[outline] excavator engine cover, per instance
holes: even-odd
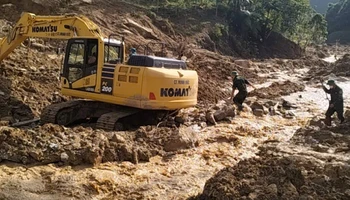
[[[155,67],[159,68],[176,69],[187,69],[186,63],[184,61],[180,60],[173,59],[161,57],[152,56],[144,55],[132,55],[129,59],[127,64],[129,65],[136,66]]]

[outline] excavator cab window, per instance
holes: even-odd
[[[66,54],[64,67],[63,72],[63,76],[67,78],[70,83],[72,83],[92,74],[96,74],[97,69],[98,55],[98,39],[72,39],[68,41]]]
[[[77,80],[81,79],[83,76],[83,70],[85,49],[85,45],[84,43],[76,42],[77,43],[72,43],[69,50],[68,63],[67,61],[68,69],[68,78],[69,82],[74,82]]]
[[[104,62],[107,63],[115,64],[119,63],[121,59],[120,60],[119,54],[120,56],[120,46],[117,46],[105,44],[104,53]],[[108,52],[109,50],[109,54]]]

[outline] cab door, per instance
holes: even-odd
[[[72,39],[68,41],[67,48],[63,70],[62,79],[62,87],[72,89],[77,89],[90,91],[94,91],[94,87],[96,86],[96,76],[98,60],[98,39]]]

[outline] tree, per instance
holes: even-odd
[[[312,41],[317,44],[322,43],[326,40],[327,34],[327,23],[323,16],[320,14],[315,14],[312,18],[309,23],[311,29]]]

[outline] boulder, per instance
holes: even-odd
[[[216,122],[214,117],[213,112],[210,111],[206,113],[206,120],[209,124],[216,125]]]
[[[175,122],[182,124],[186,122],[184,121],[186,121],[184,116],[176,116],[174,120],[175,120]]]
[[[226,116],[226,112],[223,110],[218,110],[214,113],[214,117],[216,121],[220,121],[224,119]]]
[[[195,146],[198,140],[197,136],[196,135],[191,127],[186,127],[188,128],[181,128],[177,131],[174,131],[172,134],[165,143],[164,146],[164,150],[168,152],[172,151],[176,151],[178,150],[191,148]]]
[[[254,109],[253,112],[254,115],[260,117],[264,116],[264,110],[262,109]]]
[[[264,107],[262,103],[255,101],[257,102],[255,102],[250,106],[253,111],[257,109],[265,110],[264,109]]]
[[[247,105],[251,105],[252,103],[257,101],[257,97],[255,96],[251,96],[253,97],[247,97],[245,101],[245,102]]]
[[[323,120],[318,117],[316,117],[312,118],[309,122],[309,126],[322,127],[324,126]]]

